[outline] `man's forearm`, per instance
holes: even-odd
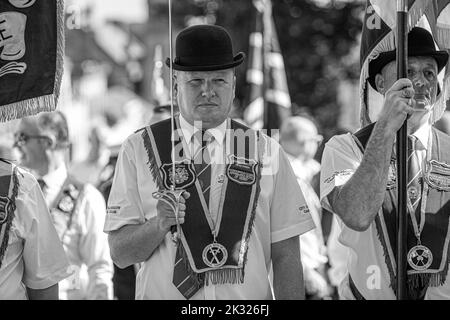
[[[160,229],[157,216],[140,225],[129,225],[125,226],[120,229],[109,234],[109,243],[111,252],[111,256],[115,264],[121,268],[125,268],[136,263],[144,262],[150,258],[156,248],[160,245],[168,231]]]
[[[303,300],[305,297],[303,274],[303,270],[300,257],[300,250],[298,237],[294,237],[272,245],[273,284],[274,288],[275,299],[280,300],[287,300],[291,299],[296,300]]]
[[[380,208],[384,199],[392,151],[395,135],[386,133],[382,124],[377,123],[374,128],[372,135],[367,145],[361,164],[353,175],[345,185],[334,190],[329,196],[330,203],[334,211],[343,221],[347,226],[355,230],[360,231],[366,230],[374,219]]]

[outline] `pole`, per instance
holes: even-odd
[[[407,262],[406,260],[407,252],[407,182],[407,122],[406,120],[397,134],[397,170],[398,192],[397,227],[397,300],[407,300]],[[397,0],[397,65],[397,75],[398,79],[407,77],[407,61],[408,57],[407,46],[407,32],[408,7],[407,0]]]

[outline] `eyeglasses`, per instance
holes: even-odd
[[[33,139],[37,139],[37,140],[41,139],[45,139],[50,140],[52,139],[48,136],[38,135],[28,135],[24,133],[19,133],[14,135],[14,146],[24,146],[29,140]]]

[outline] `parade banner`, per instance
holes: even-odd
[[[250,92],[249,103],[245,111],[244,117],[247,123],[254,129],[279,129],[283,120],[291,115],[291,101],[288,88],[285,69],[272,12],[272,4],[270,0],[254,0],[253,3],[256,9],[256,23],[254,32],[250,36],[250,43],[249,66],[247,73],[247,81],[250,86]]]
[[[63,0],[0,0],[0,121],[2,122],[36,114],[40,112],[50,112],[56,109],[61,83],[63,71],[64,41],[64,5]]]
[[[369,74],[369,62],[377,58],[380,53],[395,50],[396,46],[395,40],[396,24],[396,1],[388,0],[368,0],[366,7],[361,44],[361,51],[360,55],[361,63],[360,93],[361,99],[361,122],[363,127],[370,123],[368,107],[367,106],[370,101],[368,98],[368,90],[369,85],[367,81]],[[450,50],[450,0],[408,0],[408,31],[417,26],[427,28],[432,34],[437,45],[440,50]],[[450,98],[450,67],[444,68],[441,80],[441,92],[436,103],[433,110],[433,123],[440,119],[446,107],[446,103]]]

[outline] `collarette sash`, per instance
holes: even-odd
[[[196,178],[194,166],[188,155],[187,144],[183,142],[182,132],[179,128],[179,118],[175,121],[178,135],[175,139],[175,150],[177,150],[176,173],[176,188],[188,191],[192,195],[186,202],[186,216],[181,233],[181,243],[185,255],[189,262],[188,268],[200,279],[205,280],[206,284],[243,283],[245,275],[244,271],[247,258],[248,245],[255,217],[260,188],[263,148],[260,139],[260,133],[231,120],[230,139],[225,139],[230,151],[227,159],[217,220],[219,227],[217,242],[226,248],[228,256],[224,265],[218,268],[208,266],[205,262],[202,254],[204,249],[213,242],[211,228],[213,223],[209,215],[209,211],[203,196],[199,182]],[[148,157],[148,164],[154,180],[160,190],[169,189],[172,183],[171,119],[154,124],[142,130],[143,141]],[[245,143],[241,140],[243,136],[247,136]]]
[[[15,214],[16,205],[15,202],[18,192],[19,184],[17,176],[17,167],[10,163],[0,158],[0,269],[8,246],[9,238],[9,233]]]
[[[425,216],[425,224],[421,236],[421,242],[431,250],[433,255],[433,262],[427,270],[417,271],[408,266],[407,272],[408,280],[408,288],[410,297],[420,299],[425,295],[428,286],[436,287],[444,284],[448,272],[449,258],[450,223],[450,165],[446,162],[450,160],[450,137],[434,128],[432,130],[433,139],[431,161],[424,163],[425,179],[422,183],[428,183],[428,188]],[[397,235],[396,225],[397,215],[397,195],[396,172],[396,162],[394,157],[391,162],[385,197],[382,207],[382,213],[377,214],[375,221],[378,236],[384,251],[385,262],[389,271],[391,288],[397,293],[396,281]],[[374,127],[374,123],[357,132],[353,136],[360,149],[363,153]],[[407,245],[408,251],[417,244],[417,240],[414,234],[413,226],[410,218],[408,218],[408,228]],[[420,222],[420,205],[414,213]]]

